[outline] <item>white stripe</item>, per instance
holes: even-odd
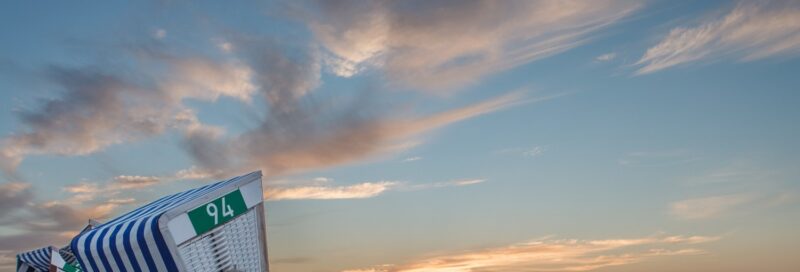
[[[28,268],[29,268],[28,264],[24,263],[22,263],[19,268],[20,269],[16,271],[19,272],[27,272]]]
[[[153,234],[151,230],[151,225],[156,217],[155,216],[148,219],[145,224],[146,227],[145,232],[145,238],[150,254],[152,257],[158,271],[167,271],[166,266],[162,257],[159,251]]]
[[[86,266],[87,267],[82,267],[86,270],[90,270],[92,268],[89,264],[89,260],[86,255],[86,251],[84,245],[85,240],[87,237],[88,232],[86,232],[78,238],[77,245],[77,246],[73,251],[74,254],[78,254],[77,256],[80,260],[79,262]]]
[[[34,253],[33,254],[36,260],[35,264],[36,264],[37,267],[41,268],[45,265],[49,264],[49,262],[44,254],[43,255],[42,249],[41,249],[34,251]]]
[[[20,254],[19,257],[22,262],[28,264],[32,263],[31,262],[28,258],[27,254],[23,253],[24,254]]]
[[[137,239],[138,231],[138,227],[142,222],[142,220],[134,220],[133,223],[133,227],[130,233],[130,236],[125,238],[129,239],[134,255],[135,259],[131,259],[131,261],[135,261],[143,271],[147,270],[147,264],[141,252],[141,248]]]
[[[110,266],[112,271],[120,271],[120,270],[116,264],[116,262],[114,256],[111,252],[110,239],[111,233],[113,232],[113,228],[108,228],[108,231],[107,231],[105,236],[102,241],[98,241],[103,243],[101,246],[105,254],[107,260]]]
[[[124,238],[124,232],[127,225],[127,222],[126,224],[122,224],[119,231],[118,231],[115,243],[118,251],[119,253],[126,271],[134,271],[132,266],[131,266],[127,252],[125,249],[123,240]]]
[[[89,250],[94,251],[93,258],[100,272],[101,271],[106,271],[104,266],[102,262],[102,259],[99,252],[97,250],[98,239],[100,235],[99,236],[99,231],[95,231],[91,241],[89,242],[90,246]]]
[[[53,250],[51,250],[51,259],[50,264],[51,264],[59,268],[63,268],[66,262],[57,251]]]

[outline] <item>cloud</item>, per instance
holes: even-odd
[[[188,99],[213,101],[222,96],[228,96],[244,101],[249,101],[256,88],[250,80],[251,70],[238,62],[217,62],[199,57],[192,58],[166,57],[153,65],[166,66],[167,72],[144,71],[132,77],[142,77],[135,81],[115,74],[106,69],[89,67],[79,68],[51,67],[46,70],[47,78],[62,91],[58,97],[41,101],[41,106],[34,109],[25,109],[18,112],[19,119],[24,128],[19,132],[0,140],[0,167],[7,173],[12,173],[25,156],[38,154],[83,155],[94,153],[112,145],[137,141],[159,135],[168,129],[214,132],[219,133],[219,129],[200,124],[192,110],[183,105],[182,101]],[[138,81],[152,81],[156,84],[151,84]]]
[[[49,69],[48,76],[63,92],[54,98],[44,101],[39,108],[22,110],[20,114],[22,130],[0,141],[0,163],[6,173],[12,173],[26,156],[41,154],[84,155],[100,151],[112,145],[139,141],[159,135],[171,129],[184,133],[181,144],[197,165],[178,173],[175,177],[195,178],[218,177],[237,172],[261,169],[268,175],[329,167],[360,161],[377,155],[388,154],[419,140],[413,138],[439,127],[522,103],[537,101],[515,92],[471,105],[426,115],[401,114],[389,109],[377,109],[371,98],[377,92],[368,90],[354,96],[353,100],[319,103],[311,93],[320,85],[321,57],[313,47],[306,52],[285,52],[275,42],[243,39],[237,41],[237,56],[221,60],[193,56],[189,57],[171,55],[164,52],[139,52],[137,61],[154,69],[132,73],[114,73],[115,69],[54,67]],[[185,100],[214,101],[223,96],[234,98],[249,105],[262,105],[251,101],[255,96],[264,100],[268,114],[254,113],[257,125],[238,135],[227,135],[223,128],[206,125],[199,120],[194,110],[183,104]]]
[[[195,166],[191,166],[190,168],[178,170],[174,175],[173,174],[171,179],[180,180],[202,180],[211,178],[216,175],[204,169]]]
[[[369,182],[346,186],[336,186],[332,187],[326,186],[313,186],[286,188],[276,188],[266,189],[264,192],[265,199],[269,201],[307,199],[358,199],[375,197],[388,190],[397,184],[396,182],[383,181],[381,182]]]
[[[20,252],[36,249],[48,245],[64,245],[73,237],[61,233],[51,232],[45,232],[31,233],[27,233],[4,235],[0,236],[0,259],[0,270],[5,271],[15,271],[16,259],[16,254]]]
[[[125,96],[130,92],[140,92],[143,97],[149,96],[148,92],[115,76],[96,71],[60,68],[50,68],[47,73],[53,81],[66,90],[62,97],[45,101],[40,109],[34,110],[24,110],[19,113],[20,121],[29,128],[26,132],[18,133],[4,139],[2,153],[5,158],[10,158],[11,163],[4,164],[5,170],[13,170],[25,155],[44,153],[66,155],[82,155],[92,153],[109,145],[142,138],[158,133],[164,129],[166,117],[159,111],[152,111],[152,107],[138,101],[126,101]]]
[[[596,57],[595,60],[595,61],[602,62],[609,61],[615,59],[616,55],[616,53],[607,53]]]
[[[163,178],[152,176],[135,176],[121,175],[113,178],[108,182],[102,184],[90,182],[82,182],[68,185],[63,187],[62,190],[73,195],[62,202],[71,205],[80,205],[93,200],[97,198],[106,199],[107,203],[122,204],[128,204],[112,198],[124,192],[128,193],[132,190],[138,190],[157,185],[165,181]]]
[[[649,167],[670,166],[684,164],[698,161],[702,159],[702,158],[687,150],[681,149],[677,149],[673,150],[647,151],[629,152],[618,160],[619,165],[633,167]]]
[[[734,194],[732,195],[725,195],[705,197],[682,200],[674,202],[670,205],[670,211],[672,215],[682,219],[705,219],[718,216],[736,207],[752,202],[756,198],[749,194]]]
[[[698,185],[710,185],[714,184],[718,185],[729,184],[727,185],[748,184],[767,184],[783,178],[781,172],[748,160],[739,160],[737,161],[729,162],[724,165],[709,170],[697,175],[687,177],[685,181],[687,184]]]
[[[532,158],[533,157],[537,157],[544,153],[545,148],[540,146],[537,146],[523,152],[523,156]]]
[[[167,35],[167,31],[164,29],[158,28],[160,29],[156,29],[153,33],[153,37],[157,39],[162,39],[166,37]]]
[[[389,191],[411,191],[458,186],[465,186],[472,185],[484,182],[484,179],[469,179],[423,184],[408,184],[403,182],[393,181],[367,182],[343,186],[331,186],[326,184],[333,180],[327,178],[321,179],[318,178],[313,181],[313,185],[306,186],[284,187],[275,186],[264,190],[264,198],[269,201],[290,200],[320,200],[343,199],[359,199],[375,197]]]
[[[485,179],[464,179],[462,180],[456,180],[441,182],[423,184],[405,185],[397,188],[403,190],[421,190],[437,188],[450,187],[455,187],[472,185],[482,183],[486,181]]]
[[[800,52],[800,6],[797,2],[787,1],[771,1],[763,2],[744,1],[723,17],[708,21],[694,27],[681,27],[673,28],[666,37],[656,45],[648,49],[642,57],[636,64],[641,66],[635,74],[646,74],[676,66],[704,60],[712,60],[729,57],[744,61],[751,61],[771,57],[794,55]]]
[[[507,148],[496,150],[492,153],[500,155],[504,155],[508,154],[519,155],[526,158],[532,158],[537,157],[541,155],[546,151],[547,147],[545,146],[534,146],[529,148]]]
[[[0,218],[12,213],[21,208],[26,206],[26,205],[31,199],[33,194],[29,183],[13,182],[9,182],[0,184]]]
[[[14,263],[14,255],[18,252],[48,245],[63,246],[84,227],[89,219],[97,219],[101,220],[109,218],[119,206],[131,204],[136,200],[132,198],[108,198],[98,201],[90,199],[83,201],[57,201],[37,202],[33,193],[27,184],[19,183],[9,183],[0,185],[0,213],[0,224],[5,231],[0,237],[0,267],[12,267]],[[97,191],[95,186],[71,186],[68,191],[83,194]]]
[[[178,58],[170,61],[172,71],[163,82],[161,88],[176,101],[186,98],[191,98],[209,101],[214,101],[223,96],[231,97],[248,103],[257,90],[257,86],[252,82],[253,72],[249,66],[237,61],[215,61],[204,58]]]
[[[111,186],[114,189],[135,189],[147,187],[154,185],[160,182],[160,180],[158,177],[150,176],[130,176],[123,175],[114,177]]]
[[[417,161],[422,159],[422,157],[416,156],[414,157],[409,157],[402,160],[402,162],[410,162]]]
[[[316,109],[303,108],[298,101],[291,102],[290,110],[282,110],[269,116],[259,127],[233,138],[224,139],[205,133],[187,134],[184,145],[200,167],[214,173],[223,173],[240,169],[261,169],[268,175],[275,175],[303,170],[324,168],[353,162],[377,155],[394,151],[393,148],[415,136],[446,125],[515,105],[532,101],[515,92],[471,105],[425,116],[399,117],[387,117],[363,116],[352,111],[358,111],[358,105],[349,106],[342,112],[320,112]]]
[[[633,239],[593,240],[563,240],[546,238],[500,247],[442,255],[413,261],[399,265],[386,265],[370,268],[348,270],[344,271],[407,272],[433,272],[510,271],[589,271],[607,267],[617,266],[642,262],[656,257],[693,255],[704,254],[704,250],[693,248],[693,246],[718,240],[720,237],[690,236],[657,236]]]
[[[88,219],[106,219],[110,217],[118,206],[132,203],[133,199],[112,199],[106,202],[84,203],[78,204],[55,201],[40,203],[35,203],[27,200],[22,207],[15,207],[19,212],[11,221],[3,222],[2,226],[5,231],[0,237],[0,269],[13,269],[15,262],[15,254],[19,252],[33,249],[46,245],[64,246],[73,237],[86,225]],[[0,218],[7,215],[0,214]]]
[[[449,2],[417,1],[413,3],[386,1],[378,1],[367,4],[357,1],[320,1],[315,13],[307,15],[310,22],[309,27],[327,52],[324,59],[325,65],[332,73],[345,77],[349,77],[369,68],[380,68],[390,78],[405,85],[430,90],[441,90],[467,84],[489,74],[508,69],[570,49],[586,42],[590,34],[619,20],[638,8],[639,3],[622,1],[605,0],[588,2],[582,1],[460,1],[457,6]]]
[[[122,204],[115,202],[109,202],[95,203],[82,207],[56,201],[52,201],[35,205],[31,208],[34,218],[25,221],[24,225],[26,229],[33,232],[50,231],[58,232],[79,230],[86,225],[89,219],[96,219],[98,220],[107,219],[112,215],[114,210]]]

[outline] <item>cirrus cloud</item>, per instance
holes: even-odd
[[[681,27],[673,28],[666,37],[653,47],[649,48],[636,64],[640,66],[636,74],[647,74],[676,66],[704,60],[712,60],[729,57],[744,61],[751,61],[770,57],[796,55],[800,52],[800,3],[789,1],[744,1],[723,17],[706,22],[694,27]]]
[[[329,54],[325,57],[325,64],[332,73],[345,77],[350,77],[368,68],[378,68],[385,71],[388,77],[408,86],[431,90],[442,90],[469,83],[483,76],[508,69],[568,50],[586,42],[590,34],[619,20],[638,8],[639,3],[626,1],[603,0],[599,1],[458,1],[458,5],[445,1],[427,1],[405,2],[379,1],[366,4],[358,1],[319,1],[318,14],[310,15],[309,27]]]

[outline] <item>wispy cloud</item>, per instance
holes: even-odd
[[[241,169],[262,169],[269,175],[335,166],[365,159],[372,156],[396,152],[393,148],[423,133],[460,121],[523,103],[537,101],[524,98],[521,93],[514,92],[471,105],[426,116],[371,118],[354,118],[350,112],[332,123],[336,126],[331,126],[330,120],[337,117],[319,115],[309,118],[301,107],[290,112],[274,115],[275,119],[264,120],[265,125],[234,138],[223,139],[202,134],[189,134],[187,138],[187,148],[201,166],[208,171],[215,172],[231,171]],[[302,119],[294,114],[305,115]]]
[[[537,157],[541,155],[544,152],[545,148],[540,146],[537,146],[523,152],[523,156],[531,158],[533,157]]]
[[[415,2],[415,9],[408,9],[406,4],[390,1],[378,1],[367,4],[357,1],[328,2],[320,1],[318,12],[307,17],[313,22],[309,24],[314,34],[328,52],[325,63],[329,70],[338,75],[348,77],[370,68],[377,68],[385,72],[388,77],[406,85],[427,90],[442,90],[472,82],[488,74],[508,69],[568,50],[584,43],[592,33],[617,21],[638,8],[639,4],[626,1],[603,0],[599,1],[524,1],[518,2],[496,1],[471,1],[452,5],[442,2]]]
[[[350,185],[338,186],[329,185],[330,179],[316,180],[313,185],[288,187],[272,186],[264,190],[264,198],[269,201],[290,200],[321,200],[344,199],[359,199],[375,197],[389,191],[411,191],[458,186],[465,186],[477,184],[486,181],[483,179],[474,179],[456,180],[444,182],[421,184],[408,184],[407,182],[391,181],[367,182]]]
[[[287,188],[273,188],[264,190],[264,196],[266,200],[274,201],[281,200],[314,199],[357,199],[374,197],[388,190],[398,182],[382,181],[384,182],[369,182],[346,186],[311,186]]]
[[[752,202],[756,198],[750,194],[734,194],[732,195],[727,195],[713,196],[689,199],[673,202],[670,206],[670,211],[672,215],[682,219],[705,219],[715,217],[720,215],[742,205]]]
[[[465,186],[477,184],[482,183],[486,181],[486,179],[465,179],[461,180],[456,180],[441,182],[421,184],[416,184],[410,185],[406,184],[398,189],[405,190],[423,190],[427,189],[448,187],[461,186]]]
[[[409,157],[402,160],[404,162],[410,162],[417,161],[422,159],[422,157],[416,156],[414,157]]]
[[[594,240],[565,240],[545,238],[506,246],[465,252],[461,252],[418,260],[399,265],[383,265],[370,268],[347,270],[342,272],[368,271],[383,272],[446,272],[497,271],[589,271],[602,268],[637,263],[658,257],[671,256],[697,255],[707,253],[703,250],[694,247],[698,245],[718,240],[721,237],[691,236],[658,236],[632,239]]]
[[[133,176],[121,175],[113,178],[109,181],[105,183],[83,182],[67,185],[61,189],[73,195],[65,201],[69,203],[74,204],[78,204],[95,199],[99,196],[106,198],[114,197],[123,192],[128,193],[133,190],[138,190],[160,184],[163,179],[153,176]]]
[[[495,154],[508,154],[517,155],[521,156],[525,158],[532,158],[540,156],[546,151],[547,147],[545,146],[534,146],[527,148],[507,148],[494,151]]]
[[[780,172],[747,160],[740,160],[727,163],[719,167],[713,168],[696,175],[691,176],[686,178],[685,183],[693,185],[710,185],[715,184],[719,185],[724,184],[732,185],[751,184],[764,184],[781,179],[781,174]]]
[[[744,61],[751,61],[770,57],[800,54],[800,5],[795,1],[744,1],[723,17],[708,21],[694,27],[681,27],[673,28],[667,36],[656,45],[648,49],[644,55],[636,64],[641,66],[635,74],[646,74],[679,65],[705,60],[713,60],[725,57],[729,57]]]
[[[616,53],[615,53],[611,52],[613,53],[608,53],[600,55],[595,58],[595,61],[602,62],[610,61],[616,58]]]
[[[158,177],[150,176],[132,176],[122,175],[120,176],[114,177],[112,185],[116,188],[122,189],[126,189],[141,188],[148,187],[156,184],[161,181]]]
[[[623,166],[657,167],[658,166],[668,166],[684,164],[694,162],[701,160],[701,157],[688,150],[682,149],[677,149],[675,150],[645,151],[631,152],[625,154],[622,158],[618,159],[618,163]]]

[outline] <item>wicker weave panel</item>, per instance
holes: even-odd
[[[188,271],[199,272],[226,271],[262,271],[261,264],[262,249],[260,247],[258,214],[256,208],[251,210],[239,216],[235,219],[200,236],[193,238],[179,246],[179,252]]]

